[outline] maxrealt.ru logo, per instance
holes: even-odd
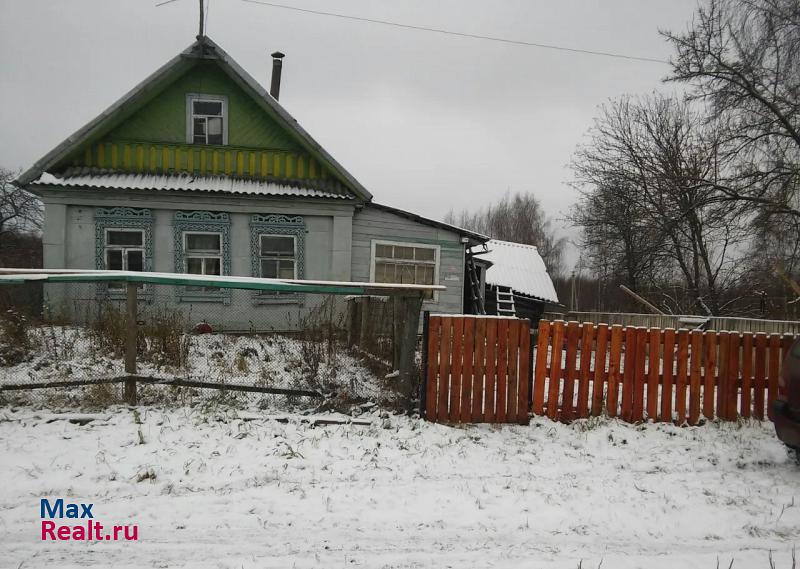
[[[93,503],[65,503],[61,497],[51,503],[48,499],[41,499],[40,503],[41,531],[41,539],[45,541],[49,540],[58,541],[138,541],[138,525],[120,525],[106,526],[94,520]],[[52,519],[82,520],[76,523],[57,523]]]

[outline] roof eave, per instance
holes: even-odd
[[[482,244],[489,241],[490,237],[443,222],[424,217],[414,213],[387,205],[371,202],[368,206],[384,211],[398,215],[423,224],[447,230],[468,238],[467,248]]]

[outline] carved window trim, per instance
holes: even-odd
[[[250,240],[251,276],[260,278],[260,235],[267,235],[291,236],[295,238],[296,254],[295,258],[297,279],[305,279],[305,239],[306,229],[304,217],[281,214],[253,214],[250,220]],[[268,304],[277,303],[295,303],[300,302],[300,295],[296,293],[279,293],[263,291],[253,291],[252,295],[255,302]]]
[[[106,270],[107,229],[132,230],[143,231],[144,239],[143,247],[144,251],[143,268],[145,272],[153,272],[153,233],[154,217],[151,209],[145,208],[115,207],[107,208],[97,207],[94,214],[95,228],[95,268],[99,270]],[[96,287],[98,297],[120,299],[126,297],[125,289],[113,288],[109,289],[108,284],[100,282]],[[139,289],[139,296],[149,298],[152,294],[152,287],[144,286]]]
[[[221,271],[222,275],[231,275],[231,248],[230,244],[231,218],[229,213],[225,212],[197,211],[176,211],[173,217],[174,261],[174,269],[176,273],[186,274],[185,265],[184,232],[202,232],[217,233],[221,234],[222,260]],[[228,305],[231,300],[231,289],[227,288],[198,290],[191,290],[183,285],[177,288],[178,299],[183,302],[221,302]]]

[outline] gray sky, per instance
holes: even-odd
[[[306,14],[231,0],[211,0],[207,33],[264,85],[268,83],[272,50],[286,52],[280,101],[298,121],[382,202],[440,219],[450,208],[483,207],[509,190],[534,193],[554,219],[560,217],[575,199],[567,163],[591,123],[598,104],[625,93],[646,93],[658,87],[669,66],[495,43]],[[154,0],[0,0],[3,16],[0,20],[0,124],[0,165],[14,169],[27,167],[194,40],[197,28],[197,0],[179,0],[156,9]],[[436,0],[282,0],[294,6],[476,34],[663,59],[672,55],[657,29],[685,29],[693,14],[697,0]]]

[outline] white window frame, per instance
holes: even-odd
[[[425,261],[392,259],[390,261],[402,264],[404,263],[414,265],[434,265],[434,280],[433,285],[438,285],[439,283],[441,256],[441,246],[426,243],[408,242],[385,240],[371,240],[370,282],[375,282],[376,262],[377,262],[376,249],[378,245],[387,245],[431,249],[435,251],[435,263]],[[439,298],[439,291],[434,291],[431,299],[425,299],[424,302],[438,302]]]
[[[186,96],[186,140],[187,144],[199,145],[194,140],[194,131],[193,133],[194,121],[193,102],[197,101],[204,102],[222,102],[222,136],[223,138],[222,145],[228,145],[228,124],[229,120],[228,107],[228,100],[226,96],[195,93],[188,93]]]
[[[219,277],[224,275],[223,250],[224,245],[222,232],[206,231],[184,230],[182,234],[183,245],[184,274],[195,274],[188,272],[189,259],[197,258],[206,259],[216,259],[219,261],[220,273]],[[192,253],[188,247],[188,235],[215,235],[219,237],[220,248],[218,254],[214,254]],[[205,261],[203,261],[203,271],[205,271]],[[203,273],[204,276],[209,274]]]
[[[298,259],[297,236],[288,234],[264,233],[258,233],[258,255],[259,262],[258,266],[260,278],[264,278],[261,268],[261,260],[273,260],[277,261],[284,260],[293,260],[293,279],[297,280],[298,266]],[[291,238],[293,243],[293,253],[292,257],[277,257],[265,255],[264,254],[261,247],[261,237],[272,237]]]
[[[128,266],[127,251],[139,251],[142,255],[142,269],[144,272],[146,265],[145,230],[143,229],[118,227],[106,227],[104,230],[104,239],[103,262],[106,270],[109,270],[109,262],[108,255],[110,251],[122,251],[122,270],[127,271],[129,270]],[[109,232],[122,233],[138,233],[141,237],[141,246],[133,246],[109,245]],[[111,290],[119,290],[125,287],[122,283],[109,282],[107,287]]]

